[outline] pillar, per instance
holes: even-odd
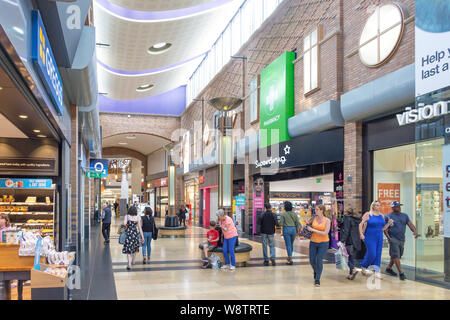
[[[121,190],[120,209],[120,216],[125,216],[127,213],[128,193],[129,186],[128,181],[128,174],[126,173],[124,167],[122,170],[121,186]]]
[[[78,135],[79,128],[78,123],[79,123],[77,106],[73,105],[71,107],[71,136],[70,159],[70,191],[69,189],[70,197],[70,212],[68,221],[69,225],[68,246],[70,250],[77,250],[78,238],[78,216],[79,212],[78,201],[78,193],[79,187],[78,182],[79,174],[79,166],[78,162],[79,154],[78,150],[79,140],[79,133]]]
[[[242,230],[246,233],[250,235],[251,234],[250,230],[250,226],[253,222],[253,177],[250,173],[249,159],[249,155],[246,155],[245,158],[245,217],[243,220],[245,224],[242,226]]]
[[[141,195],[141,186],[142,172],[142,168],[141,161],[140,161],[136,159],[132,159],[131,162],[131,181],[132,195],[136,195],[140,197]],[[134,199],[133,202],[134,204]]]
[[[344,151],[345,155],[344,158],[344,208],[347,209],[351,207],[356,211],[362,211],[363,207],[362,199],[363,197],[363,192],[362,188],[363,184],[362,177],[363,174],[362,169],[362,123],[357,122],[355,123],[346,123],[344,129]]]

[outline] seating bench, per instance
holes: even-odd
[[[252,250],[252,246],[249,244],[239,241],[239,245],[235,247],[235,258],[236,264],[241,264],[246,267],[246,262],[251,260],[250,259],[250,253]],[[213,253],[219,256],[221,263],[224,264],[225,260],[223,254],[223,248],[221,247],[216,247],[212,250],[208,250],[208,257]],[[203,243],[199,245],[199,247],[202,251],[202,259],[204,259],[205,258],[203,250],[203,246],[204,244]]]
[[[158,227],[158,230],[159,236],[163,237],[166,236],[184,236],[185,234],[186,227],[184,226],[178,226],[174,227]]]

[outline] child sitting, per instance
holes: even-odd
[[[208,255],[208,251],[213,249],[217,246],[219,238],[219,233],[215,228],[216,224],[215,221],[211,221],[210,224],[210,230],[208,231],[206,236],[207,240],[208,241],[203,244],[203,249],[205,257],[203,261],[203,263],[202,268],[206,268],[208,266],[209,262]]]

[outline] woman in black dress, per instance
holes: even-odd
[[[126,237],[124,245],[122,251],[123,254],[127,254],[127,262],[128,260],[127,270],[131,270],[131,265],[135,263],[135,257],[137,252],[139,252],[139,241],[143,243],[144,241],[143,233],[142,228],[142,223],[140,217],[137,213],[137,210],[135,206],[131,206],[128,210],[128,213],[125,217],[124,223],[126,226]]]

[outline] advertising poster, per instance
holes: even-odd
[[[416,0],[415,5],[415,85],[416,97],[450,86],[450,72],[449,68],[450,62],[450,1],[440,0]]]
[[[242,218],[241,214],[245,207],[245,196],[236,196],[233,201],[234,203],[233,207],[234,215],[234,220],[237,230],[242,232],[242,223],[241,225]]]
[[[380,203],[381,204],[381,208],[380,212],[383,214],[387,214],[393,211],[390,205],[392,201],[399,201],[400,203],[400,184],[396,183],[378,183],[377,186],[377,199]]]
[[[258,231],[257,224],[257,218],[263,214],[264,210],[264,180],[261,178],[257,178],[254,183],[253,196],[253,234],[257,234],[259,230]]]
[[[443,186],[443,201],[444,207],[443,213],[444,237],[450,238],[450,143],[443,146]]]

